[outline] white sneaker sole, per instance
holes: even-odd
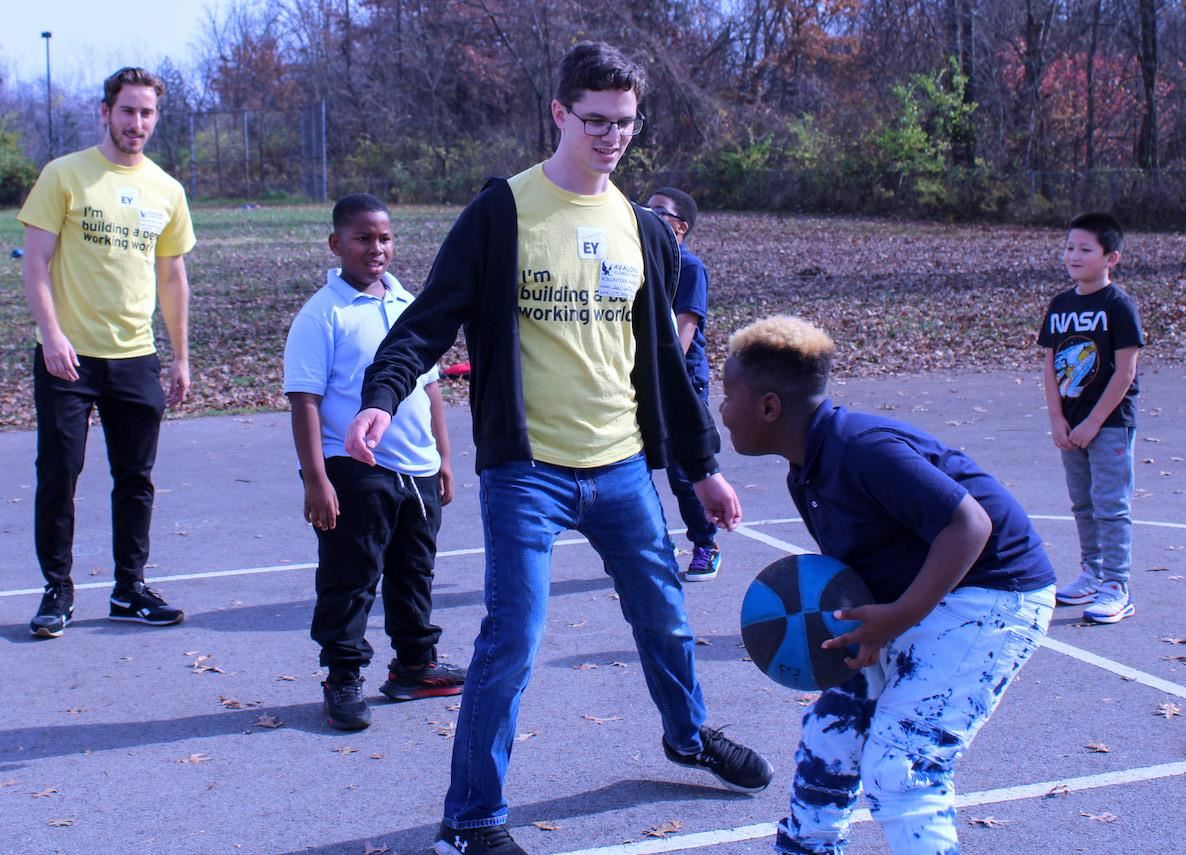
[[[1119,622],[1135,614],[1135,607],[1130,603],[1118,613],[1109,615],[1094,615],[1085,610],[1083,617],[1087,620],[1094,623],[1111,624]]]

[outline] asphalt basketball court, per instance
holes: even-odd
[[[457,697],[390,705],[377,694],[386,660],[379,609],[371,617],[369,636],[380,652],[367,675],[375,722],[368,731],[341,734],[323,725],[316,648],[308,638],[315,543],[303,520],[287,413],[167,422],[162,435],[150,580],[188,614],[179,627],[158,629],[105,620],[110,574],[107,475],[100,431],[95,430],[79,492],[75,620],[60,640],[36,641],[27,631],[41,591],[31,536],[34,435],[0,433],[0,640],[5,718],[0,730],[0,853],[412,853],[431,847],[447,782]],[[743,659],[737,615],[746,586],[760,568],[788,552],[814,549],[786,494],[780,460],[741,458],[730,450],[721,454],[723,469],[742,497],[746,523],[720,540],[726,557],[720,577],[686,591],[712,724],[765,753],[777,767],[773,786],[755,798],[725,792],[710,777],[668,764],[627,627],[593,551],[572,532],[556,547],[549,629],[523,704],[507,787],[512,832],[531,853],[767,852],[786,800],[806,694],[777,687]],[[1133,591],[1137,615],[1113,627],[1083,626],[1079,608],[1059,609],[1047,643],[1031,660],[958,768],[959,828],[964,853],[1179,852],[1186,818],[1186,505],[1186,401],[1183,369],[1145,366],[1137,446]],[[1078,549],[1057,454],[1049,442],[1039,377],[1033,372],[854,381],[834,386],[838,402],[912,421],[965,449],[1009,485],[1032,515],[1064,581],[1074,575]],[[445,629],[440,651],[465,665],[481,618],[482,544],[467,410],[450,410],[458,498],[445,514],[437,572],[436,619]],[[852,829],[850,853],[885,852],[881,832],[863,811]],[[673,531],[681,527],[662,475],[657,476]]]

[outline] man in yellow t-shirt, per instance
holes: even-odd
[[[471,401],[486,547],[486,608],[464,689],[443,816],[434,847],[438,855],[519,855],[524,852],[505,829],[508,807],[502,792],[521,700],[546,623],[552,547],[562,530],[574,529],[584,534],[601,557],[634,635],[643,672],[662,724],[661,750],[676,765],[711,772],[729,789],[753,793],[767,787],[773,772],[765,758],[708,727],[679,573],[651,470],[679,461],[712,519],[731,530],[741,521],[737,495],[715,467],[719,440],[712,417],[689,381],[670,309],[680,266],[678,247],[670,228],[652,212],[628,202],[608,179],[644,120],[637,107],[646,81],[642,69],[605,43],[581,43],[564,56],[551,112],[561,137],[553,157],[507,180],[494,179],[465,210],[445,239],[422,293],[393,326],[365,375],[361,410],[347,431],[346,450],[373,466],[373,450],[418,376],[450,347],[463,323],[471,365]]]
[[[158,76],[139,68],[122,68],[106,80],[100,111],[105,133],[97,146],[54,160],[45,167],[17,218],[25,225],[23,284],[38,329],[33,368],[38,433],[34,530],[37,556],[47,587],[30,628],[36,637],[59,637],[73,615],[72,559],[75,485],[82,469],[90,414],[97,407],[104,431],[113,480],[112,513],[114,581],[109,618],[155,625],[178,624],[185,615],[144,584],[154,490],[151,478],[163,410],[185,400],[190,386],[188,351],[188,285],[183,257],[195,244],[184,188],[143,154],[158,119],[158,103],[166,88]],[[162,387],[151,319],[158,299],[172,350],[167,397]]]

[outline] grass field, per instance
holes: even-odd
[[[713,365],[719,370],[729,333],[751,319],[773,313],[798,313],[828,328],[841,347],[836,373],[845,376],[1036,368],[1036,323],[1047,302],[1067,281],[1059,260],[1061,230],[757,214],[703,213],[688,245],[704,259],[711,277],[709,339]],[[187,259],[191,288],[192,396],[173,416],[284,408],[281,356],[289,322],[301,305],[322,283],[333,258],[326,245],[329,206],[286,206],[253,208],[197,207],[193,212],[199,244]],[[1186,361],[1186,236],[1163,234],[1130,234],[1116,279],[1139,303],[1149,344],[1143,356],[1145,365]],[[0,213],[0,430],[33,427],[30,363],[34,329],[22,294],[20,261],[9,256],[21,242],[22,230],[12,209]],[[393,212],[397,253],[391,269],[410,289],[417,291],[458,209],[441,207],[402,207]],[[446,392],[452,401],[465,400],[465,381],[448,381]],[[445,356],[446,364],[464,358],[463,344]]]

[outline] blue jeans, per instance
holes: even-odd
[[[996,707],[1008,685],[1041,642],[1053,613],[1054,587],[1024,593],[964,586],[947,595],[925,619],[882,648],[878,664],[864,669],[848,683],[824,692],[804,716],[789,814],[779,825],[775,849],[780,852],[842,855],[852,810],[862,786],[872,813],[883,828],[893,852],[914,855],[958,854],[953,779],[955,763]]]
[[[591,469],[574,469],[527,461],[485,469],[480,475],[480,497],[486,549],[485,609],[463,693],[453,752],[450,785],[445,802],[444,821],[460,829],[504,824],[508,807],[503,795],[503,784],[513,745],[520,700],[529,680],[546,621],[553,544],[562,532],[572,528],[586,536],[601,558],[619,597],[622,612],[632,629],[648,688],[660,715],[666,743],[683,754],[702,749],[699,733],[707,712],[694,668],[694,638],[688,623],[678,569],[659,498],[643,456],[638,455],[615,464]]]
[[[1135,429],[1130,427],[1103,427],[1087,448],[1061,452],[1067,487],[1078,532],[1083,570],[1089,570],[1102,582],[1115,581],[1127,586],[1130,578],[1132,538],[1131,503],[1134,487],[1134,468],[1133,461]]]

